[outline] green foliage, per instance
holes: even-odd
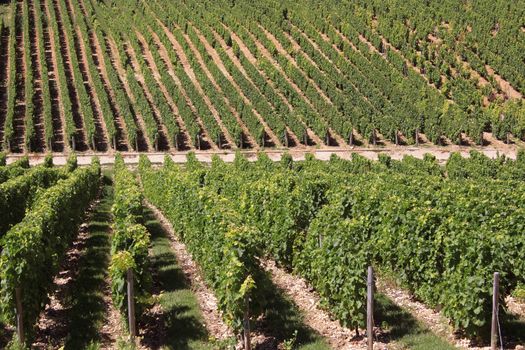
[[[491,275],[496,270],[502,274],[502,299],[525,279],[522,226],[525,213],[523,202],[523,155],[515,161],[503,158],[490,159],[473,152],[469,159],[453,155],[445,167],[439,166],[434,157],[426,155],[422,160],[410,156],[398,161],[383,157],[381,162],[372,162],[357,155],[349,162],[333,156],[329,162],[318,161],[311,157],[302,162],[285,161],[275,164],[262,153],[256,162],[249,163],[238,153],[232,165],[214,157],[210,168],[199,164],[192,153],[185,168],[169,163],[161,171],[153,171],[145,156],[141,160],[140,169],[146,196],[166,214],[190,249],[219,298],[221,308],[227,317],[231,317],[230,309],[241,311],[240,296],[237,292],[248,276],[252,276],[256,286],[255,293],[263,295],[256,273],[247,273],[254,257],[270,257],[279,264],[305,277],[320,294],[322,303],[345,325],[351,327],[363,326],[365,318],[366,267],[371,264],[394,275],[397,280],[417,297],[432,307],[439,307],[456,328],[472,335],[481,333],[489,323],[491,312]],[[244,269],[235,270],[237,252],[230,247],[243,247]],[[223,267],[228,267],[229,275],[224,277]],[[226,228],[236,225],[235,231]]]
[[[68,157],[67,160],[66,167],[69,172],[74,171],[78,166],[78,159],[76,153],[72,152]]]
[[[24,157],[6,166],[0,166],[0,184],[6,181],[17,177],[25,173],[29,167],[29,162],[28,158]]]
[[[111,255],[111,261],[110,274],[112,286],[112,295],[114,303],[127,319],[127,294],[126,281],[128,268],[133,270],[137,310],[137,315],[141,315],[144,310],[144,303],[149,296],[151,284],[151,277],[149,271],[148,251],[150,243],[150,234],[142,224],[143,218],[143,194],[133,173],[126,168],[122,156],[118,154],[115,161],[115,199],[111,210],[114,218]]]
[[[41,192],[40,191],[56,184],[58,180],[66,178],[68,174],[62,170],[43,167],[35,167],[22,175],[0,184],[0,237],[3,237],[10,227],[21,221],[25,214],[27,209],[31,207],[32,203]]]
[[[60,181],[40,195],[20,223],[12,227],[2,239],[2,254],[0,258],[1,281],[0,288],[0,305],[3,317],[10,324],[15,324],[15,288],[21,289],[25,328],[30,338],[34,324],[43,308],[55,275],[58,271],[62,259],[68,247],[76,235],[79,226],[90,202],[95,198],[99,184],[99,166],[95,164],[89,167],[76,170],[67,179]]]
[[[220,309],[226,322],[238,332],[241,330],[246,297],[250,302],[250,315],[255,318],[261,313],[265,304],[265,277],[257,258],[261,253],[255,241],[260,232],[253,226],[242,222],[242,218],[228,199],[210,190],[200,187],[204,168],[193,160],[195,156],[189,155],[186,170],[169,163],[161,171],[153,171],[145,157],[141,158],[140,171],[146,197],[164,213],[175,227],[194,258],[199,264],[207,281],[215,292]],[[215,161],[215,167],[222,167],[223,163]]]
[[[53,167],[53,158],[52,154],[49,153],[45,155],[44,162],[44,167],[50,168]]]

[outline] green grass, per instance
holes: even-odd
[[[457,349],[442,338],[433,333],[407,311],[394,304],[392,301],[382,294],[378,293],[375,299],[374,319],[379,322],[382,328],[389,331],[389,335],[387,341],[395,343],[396,348],[418,350],[438,350]]]
[[[70,290],[67,302],[70,308],[66,316],[69,321],[68,333],[65,343],[65,349],[85,349],[88,345],[92,346],[102,340],[99,331],[104,321],[106,312],[102,293],[105,277],[108,270],[110,249],[111,244],[109,233],[111,222],[111,208],[113,201],[113,192],[112,181],[109,173],[105,172],[102,197],[89,223],[89,236],[86,243],[85,252],[79,260],[79,273]]]
[[[161,324],[153,325],[165,329],[165,336],[159,338],[147,333],[144,338],[144,343],[153,345],[157,348],[168,349],[216,349],[214,342],[210,340],[195,296],[191,290],[190,286],[177,262],[176,257],[171,247],[167,234],[163,229],[150,210],[145,210],[145,224],[151,235],[151,263],[154,274],[153,278],[162,292],[158,300],[163,310],[160,320]]]

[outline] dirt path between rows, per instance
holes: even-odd
[[[317,83],[304,72],[293,57],[285,50],[281,43],[274,35],[258,23],[258,27],[263,31],[266,36],[276,48],[279,53],[287,59],[287,61],[292,63],[300,73],[318,93],[328,105],[333,106],[333,102],[332,101],[317,84]],[[318,111],[321,118],[328,126],[330,122],[323,117],[323,111],[318,109],[313,103],[295,83],[291,78],[287,76],[281,66],[277,66],[277,61],[273,61],[276,68],[278,68],[295,89],[310,106],[314,110]],[[346,141],[329,126],[329,133],[337,142],[341,146],[347,146]],[[303,55],[312,62],[309,56],[303,52]],[[299,46],[292,38],[292,44]],[[315,63],[312,63],[315,68],[319,69]]]
[[[127,128],[125,122],[123,121],[122,114],[116,101],[117,101],[115,93],[111,85],[107,70],[104,53],[103,53],[96,30],[92,28],[88,28],[88,37],[92,50],[93,59],[97,67],[101,81],[102,82],[106,93],[109,97],[109,102],[113,113],[113,117],[117,131],[117,144],[116,148],[119,150],[128,150],[129,148],[128,142],[129,138]],[[79,4],[82,14],[85,18],[89,18],[84,2],[80,0]],[[89,23],[87,19],[85,23]]]
[[[493,76],[496,81],[500,86],[502,90],[509,98],[516,99],[522,99],[523,95],[518,91],[507,81],[495,72],[495,71],[491,66],[487,65],[484,66],[486,70],[489,75]]]
[[[101,189],[98,198],[90,205],[84,223],[80,226],[78,235],[67,252],[59,272],[54,279],[54,288],[50,296],[50,300],[41,314],[37,326],[36,336],[32,348],[40,349],[59,348],[65,346],[71,348],[77,348],[86,346],[92,342],[99,345],[101,349],[114,349],[117,339],[124,334],[120,314],[113,304],[111,297],[111,284],[107,271],[109,261],[111,226],[111,201],[107,191],[110,185],[106,183]]]
[[[61,85],[66,83],[62,82],[58,71],[57,50],[54,29],[50,22],[51,16],[48,0],[39,0],[41,4],[42,13],[45,14],[45,18],[42,18],[44,41],[46,39],[49,44],[49,48],[46,47],[46,61],[48,65],[48,71],[52,72],[52,78],[49,79],[50,94],[56,93],[56,103],[53,103],[52,109],[53,115],[54,142],[56,147],[62,145],[62,149],[67,152],[71,150],[69,142],[67,139],[66,131],[67,127],[65,116],[65,110],[63,102],[64,96],[64,92]],[[53,148],[53,152],[57,149]]]
[[[81,105],[75,82],[82,77],[75,77],[71,60],[72,54],[72,49],[69,45],[69,36],[64,25],[64,16],[62,12],[60,4],[58,0],[51,0],[52,5],[54,8],[56,21],[58,30],[58,35],[60,42],[59,51],[62,55],[63,65],[67,82],[61,82],[68,88],[72,109],[72,117],[76,131],[75,136],[75,146],[77,150],[84,151],[89,148],[88,143],[86,129],[84,126],[84,117],[81,112]]]
[[[43,104],[48,102],[43,100],[43,91],[42,86],[43,82],[42,77],[42,70],[40,64],[41,60],[40,53],[40,45],[42,45],[38,36],[37,35],[35,8],[34,0],[28,1],[28,23],[30,55],[31,57],[29,58],[33,72],[33,88],[34,122],[35,132],[36,138],[30,146],[31,150],[38,152],[45,152],[48,145],[46,143],[46,135]],[[46,78],[45,84],[47,84],[47,80]]]
[[[309,82],[328,105],[333,106],[333,102],[332,101],[317,84],[314,80],[307,75],[299,66],[296,61],[284,48],[279,40],[274,35],[258,23],[258,26],[275,47],[280,54],[293,64],[303,77],[305,79]],[[312,109],[317,111],[322,121],[329,127],[328,130],[330,134],[337,142],[341,146],[348,146],[345,140],[329,126],[329,122],[323,116],[323,111],[318,109],[313,103],[295,83],[289,76],[287,76],[281,66],[277,66],[278,62],[272,59],[275,67],[280,70],[285,77],[291,84],[292,87],[299,93]],[[310,57],[305,53],[302,54],[310,60]],[[264,46],[262,43],[258,42],[257,38],[254,37],[257,43]],[[314,67],[319,68],[315,63],[313,63]],[[298,45],[294,40],[292,44]],[[269,53],[267,49],[265,47],[266,53]]]
[[[320,96],[324,99],[327,104],[334,105],[330,98],[324,93],[313,79],[307,76],[302,70],[297,63],[295,58],[290,55],[284,48],[282,44],[272,33],[262,26],[263,25],[258,24],[258,27],[263,31],[265,35],[271,42],[274,45],[278,52],[280,54],[288,60],[288,62],[291,62],[294,67],[296,67],[301,74],[315,89]],[[294,45],[298,50],[301,47],[294,41],[292,41],[292,45]],[[318,68],[314,63],[312,64]],[[309,58],[306,54],[304,55]]]
[[[15,42],[15,62],[14,62],[16,73],[15,82],[9,82],[15,84],[14,114],[12,121],[12,127],[13,133],[10,142],[10,148],[12,152],[23,153],[27,151],[26,142],[25,143],[27,137],[26,132],[25,113],[26,115],[26,90],[27,86],[26,81],[27,75],[26,58],[24,47],[25,43],[29,38],[24,38],[23,23],[23,11],[24,1],[17,0],[15,4],[15,11],[14,15],[16,16],[15,27],[11,29],[15,31],[16,44]]]
[[[0,34],[0,149],[3,149],[4,137],[4,131],[5,121],[7,114],[7,102],[8,98],[7,96],[9,84],[9,75],[10,69],[9,50],[10,46],[9,39],[10,36],[8,27],[2,27]]]
[[[70,12],[75,33],[72,33],[77,47],[80,60],[80,70],[83,75],[84,85],[86,86],[86,90],[91,101],[91,106],[93,110],[93,114],[95,118],[94,122],[96,127],[96,135],[95,137],[97,145],[95,149],[104,151],[110,149],[109,142],[109,136],[99,97],[91,74],[90,65],[87,56],[87,49],[85,45],[85,40],[78,24],[77,23],[77,15],[71,0],[66,0],[66,4],[69,12]]]
[[[315,41],[315,40],[311,38],[303,31],[292,23],[290,22],[293,28],[299,31],[304,38],[329,62],[330,62],[336,71],[344,75],[345,73],[341,71],[339,67],[326,55]],[[350,60],[346,56],[334,43],[331,43],[331,46],[335,53],[342,57],[346,63],[350,65],[358,72],[363,76],[363,80],[367,78],[358,67]],[[360,96],[364,100],[369,104],[371,108],[381,114],[377,107],[371,103],[367,96],[357,87],[351,79],[346,79],[346,80]],[[385,96],[381,90],[377,89],[377,91],[389,102],[391,101]],[[330,43],[329,39],[318,33],[322,39],[329,43]],[[337,88],[341,93],[345,93],[338,88]]]
[[[459,338],[455,333],[447,318],[440,313],[430,308],[424,304],[414,299],[409,292],[396,286],[391,282],[378,278],[377,283],[377,290],[382,293],[392,300],[395,304],[409,312],[415,318],[421,322],[435,334],[440,336],[452,344],[459,348],[467,350],[489,350],[491,346],[483,346],[477,345],[467,338]],[[521,312],[525,311],[525,306],[521,303],[516,302],[514,299],[509,297],[507,301],[512,308],[512,311],[517,312],[517,314],[523,316]],[[523,344],[517,344],[508,342],[504,333],[503,342],[505,345],[503,349],[511,350],[518,349],[523,349]]]

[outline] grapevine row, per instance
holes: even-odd
[[[44,306],[55,275],[67,249],[74,238],[85,212],[91,201],[95,198],[99,184],[100,168],[99,163],[95,163],[89,167],[77,169],[66,179],[47,189],[43,195],[37,196],[36,200],[21,222],[12,227],[4,236],[2,242],[2,254],[0,258],[1,271],[0,276],[2,283],[0,289],[2,300],[0,306],[4,319],[11,324],[15,324],[15,290],[20,289],[24,326],[30,338],[35,323]]]
[[[127,292],[126,283],[128,270],[132,269],[133,273],[135,296],[139,301],[144,300],[148,296],[151,280],[149,268],[148,251],[150,244],[150,236],[145,226],[141,224],[143,220],[143,194],[133,173],[127,169],[121,156],[117,155],[115,162],[114,184],[115,188],[115,198],[112,210],[114,221],[114,227],[112,239],[110,273],[112,288],[112,296],[114,305],[126,315],[127,305]],[[141,314],[140,307],[137,314]]]

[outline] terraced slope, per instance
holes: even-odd
[[[415,145],[490,145],[520,143],[525,137],[525,28],[522,20],[525,16],[524,0],[509,3],[502,0],[461,3],[452,0],[436,3],[416,1],[284,1],[187,1],[181,4],[163,0],[129,2],[123,0],[105,1],[35,0],[24,2],[13,0],[2,7],[0,65],[0,139],[3,148],[14,153],[76,150],[81,152],[150,151],[328,147]]]

